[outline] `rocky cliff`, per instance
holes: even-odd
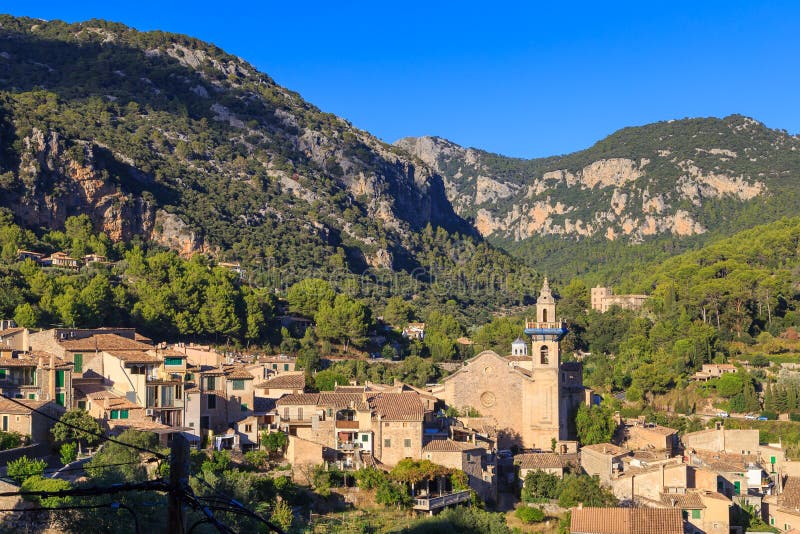
[[[459,214],[470,219],[481,234],[498,240],[520,242],[539,236],[557,236],[575,239],[598,238],[636,242],[659,236],[683,237],[702,234],[726,224],[741,228],[785,214],[764,212],[762,221],[740,218],[746,207],[754,202],[785,204],[785,194],[797,199],[800,182],[800,140],[782,131],[768,129],[762,124],[741,115],[722,119],[694,119],[659,123],[620,131],[587,150],[566,156],[531,160],[507,158],[473,149],[466,149],[443,139],[427,137],[400,139],[396,145],[414,154],[443,175],[448,196]]]

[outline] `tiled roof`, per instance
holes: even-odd
[[[0,398],[0,413],[5,414],[31,414],[34,409],[39,409],[50,401],[37,401],[31,400],[15,399],[17,402],[13,402],[5,398]],[[23,406],[16,403],[18,402],[25,405]]]
[[[369,399],[370,408],[374,410],[376,415],[380,416],[384,419],[402,421],[422,421],[424,417],[424,406],[417,394],[413,393],[378,393]]]
[[[227,379],[234,380],[241,380],[254,379],[254,377],[245,367],[241,366],[227,371],[225,375]]]
[[[699,495],[695,492],[691,492],[682,494],[674,493],[661,493],[661,501],[668,506],[681,509],[700,509],[705,508]]]
[[[118,350],[106,349],[104,352],[126,363],[135,364],[160,363],[161,359],[146,352],[141,350]]]
[[[643,426],[633,427],[639,429],[656,433],[667,436],[668,435],[676,434],[677,430],[667,427],[653,424],[649,426]]]
[[[564,463],[560,455],[553,453],[526,453],[517,455],[514,458],[514,463],[518,465],[522,469],[534,469],[557,468],[564,468]]]
[[[624,454],[629,452],[628,450],[615,445],[610,443],[600,443],[582,447],[581,451],[592,451],[615,456],[617,455]]]
[[[291,405],[317,405],[319,400],[320,394],[316,393],[302,393],[296,394],[285,395],[276,401],[276,406]]]
[[[573,508],[571,514],[570,533],[579,534],[683,534],[683,523],[681,510],[677,509],[657,508]]]
[[[514,362],[525,361],[531,361],[533,357],[526,355],[508,355],[504,357],[506,360]]]
[[[431,441],[423,447],[422,452],[461,452],[478,449],[481,449],[481,447],[471,443],[454,441],[450,439],[437,439]]]
[[[254,402],[253,411],[257,413],[264,413],[269,412],[275,409],[276,403],[274,399],[272,399],[261,397],[254,397]]]
[[[255,385],[254,388],[271,389],[303,389],[305,386],[305,376],[302,372],[295,374],[283,374]]]
[[[336,386],[334,392],[337,393],[361,393],[367,390],[365,386]]]
[[[116,350],[135,350],[144,351],[152,349],[152,346],[115,334],[98,334],[78,339],[59,340],[58,342],[64,349],[72,351],[82,350],[86,351],[103,350],[101,351]]]
[[[3,337],[9,335],[15,334],[21,332],[25,330],[23,327],[13,327],[0,331],[0,337]]]
[[[794,509],[800,509],[800,477],[794,476],[787,476],[783,486],[783,490],[778,497],[778,505]]]
[[[330,406],[338,409],[351,408],[358,410],[368,410],[369,406],[364,401],[363,393],[348,393],[326,392],[321,392],[318,404],[324,406]]]

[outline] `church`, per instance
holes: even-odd
[[[591,402],[591,391],[582,384],[582,365],[578,362],[561,362],[560,341],[567,332],[566,323],[557,318],[555,301],[546,278],[536,303],[536,321],[526,321],[524,332],[531,339],[529,344],[518,338],[513,344],[511,355],[503,357],[490,350],[483,351],[468,361],[457,371],[443,380],[432,392],[448,406],[463,410],[471,407],[479,412],[484,426],[492,427],[497,435],[499,448],[517,447],[527,449],[551,450],[554,443],[575,440],[574,417],[579,405]]]

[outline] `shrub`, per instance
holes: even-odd
[[[22,484],[27,478],[38,475],[42,475],[46,466],[46,461],[39,459],[29,459],[26,455],[20,458],[7,463],[7,475],[12,479],[19,484]]]
[[[271,453],[283,452],[288,444],[288,436],[282,432],[269,432],[271,433],[264,432],[262,435],[262,443],[267,450]]]
[[[766,410],[762,411],[761,416],[765,417],[769,420],[776,420],[778,416],[779,415],[775,412],[771,410]]]
[[[256,469],[260,469],[266,467],[268,464],[269,457],[269,453],[265,451],[259,450],[249,451],[243,455],[246,463]]]
[[[291,507],[283,500],[279,500],[275,504],[271,517],[272,522],[278,524],[285,531],[289,530],[293,521],[293,515]]]
[[[34,475],[26,479],[22,484],[20,489],[23,491],[46,491],[51,492],[70,489],[71,487],[70,483],[64,480],[58,479],[44,478],[39,475]],[[44,507],[51,507],[60,506],[65,504],[71,499],[68,497],[48,497],[42,498],[34,496],[25,496],[26,500],[37,502]]]
[[[77,458],[77,444],[73,442],[62,444],[59,450],[61,463],[65,465],[75,461]]]
[[[537,522],[541,522],[545,517],[544,513],[541,509],[527,506],[519,506],[515,512],[515,516],[523,522],[528,524]]]
[[[387,480],[386,473],[378,469],[371,467],[367,467],[357,470],[355,476],[358,486],[363,489],[374,489],[378,487]]]
[[[15,432],[8,432],[0,431],[0,450],[5,450],[13,448],[19,447],[23,444],[25,440],[22,434]]]

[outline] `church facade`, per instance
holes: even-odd
[[[530,339],[529,351],[520,350],[518,339],[512,346],[512,355],[504,357],[492,351],[484,351],[465,363],[463,367],[448,377],[432,392],[449,406],[462,410],[469,407],[478,410],[485,425],[492,426],[497,433],[498,447],[505,448],[512,446],[550,450],[553,443],[575,439],[574,415],[580,405],[591,401],[591,391],[582,385],[582,365],[576,362],[561,362],[560,341],[567,332],[565,323],[557,318],[555,301],[545,278],[536,306],[536,321],[526,321],[525,333]]]

